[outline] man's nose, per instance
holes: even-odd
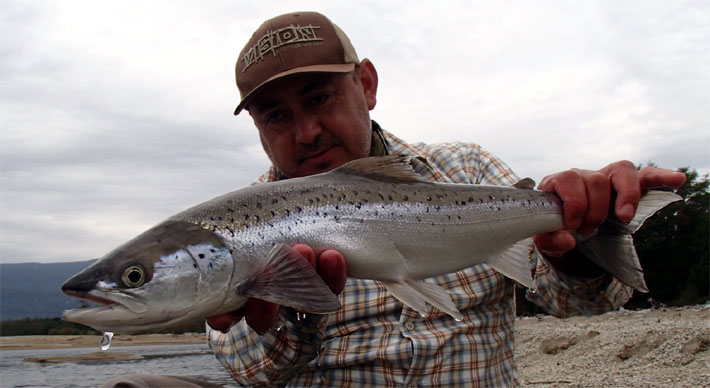
[[[296,124],[295,141],[299,143],[308,144],[312,143],[322,133],[322,128],[317,115],[307,112],[303,112],[296,115]]]

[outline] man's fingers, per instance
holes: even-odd
[[[559,230],[559,231],[537,235],[534,238],[534,243],[539,250],[548,256],[553,257],[561,257],[566,252],[572,250],[575,246],[575,239],[569,231],[565,230]]]
[[[226,333],[231,327],[235,323],[242,319],[244,315],[244,309],[238,310],[222,314],[207,318],[206,320],[209,325],[212,329],[222,331],[220,332]]]
[[[617,193],[616,201],[614,205],[614,210],[617,217],[623,222],[629,222],[633,217],[636,211],[641,194],[641,189],[638,171],[633,163],[626,161],[620,161],[611,164],[601,169],[602,173],[609,177],[612,187]]]
[[[539,189],[546,192],[555,193],[559,196],[563,204],[563,214],[565,227],[575,230],[580,227],[586,215],[588,204],[587,199],[587,195],[584,181],[578,170],[569,170],[560,173],[554,174],[543,179],[539,186]]]
[[[250,298],[244,306],[245,317],[248,325],[259,334],[262,335],[270,328],[271,328],[278,318],[279,310],[279,305],[261,300],[256,298]]]
[[[678,188],[684,184],[686,180],[686,176],[684,173],[655,167],[646,167],[639,172],[640,184],[642,189],[645,190],[662,187]]]
[[[296,244],[291,247],[295,250],[302,256],[316,269],[316,256],[314,250],[310,246],[303,244]]]
[[[584,234],[592,234],[602,224],[607,217],[610,203],[611,190],[609,180],[601,173],[594,171],[581,171],[581,175],[584,181],[586,192],[588,206],[581,225],[578,231]]]
[[[317,270],[325,282],[329,287],[333,293],[338,294],[343,291],[347,277],[347,269],[344,256],[339,252],[335,250],[324,250],[319,256]]]

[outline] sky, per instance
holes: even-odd
[[[710,172],[710,3],[703,1],[440,1],[301,1],[297,3],[277,1],[104,1],[0,0],[0,229],[0,262],[57,262],[95,259],[165,218],[218,195],[247,186],[270,165],[249,115],[232,116],[239,97],[234,80],[234,64],[242,47],[262,21],[285,12],[311,10],[324,13],[347,33],[361,58],[371,59],[379,74],[378,102],[371,115],[382,127],[410,142],[466,141],[478,143],[505,161],[518,175],[540,180],[545,175],[571,168],[597,169],[621,159],[673,168],[688,166],[704,174]]]

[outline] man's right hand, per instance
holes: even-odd
[[[233,324],[244,318],[252,329],[261,335],[274,325],[278,317],[279,305],[254,298],[250,298],[243,307],[238,310],[206,318],[208,323],[213,329],[226,333]],[[347,269],[344,256],[336,250],[324,250],[316,254],[310,246],[302,244],[298,244],[293,246],[316,270],[335,295],[341,293],[344,287],[347,276]]]

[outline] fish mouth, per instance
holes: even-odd
[[[98,304],[102,306],[114,305],[119,303],[99,296],[84,292],[72,291],[65,291],[65,294],[72,297],[85,300],[91,302]],[[89,307],[81,308],[82,309],[86,309]]]
[[[146,306],[138,300],[138,298],[123,291],[116,292],[93,290],[86,292],[71,290],[63,290],[66,295],[101,305],[97,307],[83,307],[64,311],[64,316],[81,313],[81,314],[96,313],[101,311],[118,309],[125,310],[135,313],[141,313],[146,310]]]

